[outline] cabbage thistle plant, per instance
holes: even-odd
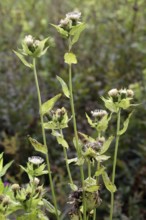
[[[49,153],[51,149],[47,146],[46,135],[46,130],[50,130],[52,136],[54,136],[58,144],[62,146],[68,178],[68,182],[70,187],[70,193],[68,196],[68,203],[70,206],[70,210],[64,219],[78,220],[95,220],[99,218],[98,213],[98,207],[102,204],[101,192],[101,186],[106,188],[107,192],[111,194],[111,200],[109,212],[109,220],[112,220],[114,216],[114,195],[117,190],[115,183],[116,166],[120,136],[126,132],[132,114],[132,110],[135,105],[132,103],[134,95],[133,91],[129,89],[119,89],[115,88],[110,90],[106,97],[100,97],[103,101],[105,109],[93,109],[85,114],[87,122],[97,134],[94,138],[78,130],[77,125],[73,92],[72,73],[72,66],[78,63],[77,58],[74,52],[74,46],[78,41],[82,32],[86,28],[86,24],[81,21],[81,13],[77,11],[67,13],[65,18],[60,21],[58,25],[51,24],[67,42],[68,46],[64,55],[64,61],[66,64],[68,75],[68,84],[60,76],[56,76],[62,88],[62,92],[43,103],[42,102],[36,66],[36,64],[41,56],[45,55],[50,45],[49,38],[39,40],[30,35],[26,36],[22,42],[22,48],[14,52],[26,67],[31,68],[34,76],[38,98],[38,102],[43,142],[42,144],[32,137],[28,136],[30,143],[38,153],[43,155],[43,158],[39,156],[35,156],[29,157],[26,167],[21,166],[22,170],[27,173],[30,182],[23,186],[16,184],[5,186],[1,179],[0,186],[0,215],[1,219],[12,219],[8,217],[14,216],[14,219],[22,220],[29,219],[33,220],[37,219],[44,220],[49,219],[45,213],[46,210],[54,215],[57,220],[63,219],[62,214],[57,203],[55,188],[53,184],[53,180]],[[77,156],[73,158],[68,158],[69,145],[64,134],[64,129],[67,129],[73,122],[74,132],[72,135],[72,142]],[[38,178],[43,175],[48,175],[52,198],[52,201],[48,201],[45,197],[46,192],[45,188]],[[63,94],[71,104],[71,114],[67,109],[62,106],[56,109],[55,104]],[[75,181],[70,168],[74,164],[78,167],[80,174],[80,180]],[[3,167],[3,154],[1,154],[0,161],[1,177],[5,174],[12,162]],[[109,125],[113,118],[117,120],[115,132],[110,135],[108,131]],[[109,172],[106,167],[106,160],[110,160],[113,168],[111,177],[107,176]],[[108,154],[108,151],[111,145],[115,145],[114,152],[114,157],[113,162]],[[125,119],[124,111],[128,112],[127,118]]]

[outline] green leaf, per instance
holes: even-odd
[[[37,141],[37,140],[34,139],[29,136],[28,138],[30,142],[36,151],[46,154],[47,152],[47,150],[45,146]]]
[[[0,173],[3,168],[3,153],[4,155],[3,151],[0,155]]]
[[[68,164],[70,164],[74,162],[76,163],[78,159],[76,158],[78,157],[70,159],[67,160]]]
[[[111,157],[109,156],[103,155],[99,155],[98,157],[98,155],[95,157],[97,161],[101,162],[109,159]]]
[[[114,138],[114,136],[110,136],[107,141],[105,141],[99,153],[101,154],[99,155],[103,154],[109,149],[110,145]]]
[[[70,98],[70,93],[67,85],[61,77],[57,76],[57,78],[59,81],[62,87],[63,92],[66,97]]]
[[[98,123],[96,129],[98,130],[96,131],[103,132],[107,129],[108,125],[108,121],[109,123],[108,119],[108,115],[105,115]]]
[[[55,214],[56,212],[55,208],[50,202],[45,199],[43,199],[43,202],[45,207],[50,213]],[[61,214],[59,210],[57,210],[59,216]]]
[[[59,136],[57,137],[55,138],[57,138],[57,142],[63,146],[64,147],[68,149],[69,146],[67,142],[63,137]]]
[[[102,174],[103,181],[105,186],[107,189],[108,190],[111,192],[113,192],[113,193],[117,190],[115,184],[112,184],[112,183],[109,178],[106,172],[104,171]]]
[[[91,127],[95,127],[95,125],[92,121],[91,119],[87,114],[86,112],[86,117],[88,122]]]
[[[67,38],[68,36],[68,32],[66,31],[62,28],[57,25],[51,24],[62,36],[62,37]]]
[[[116,104],[116,103],[113,102],[112,98],[106,99],[103,97],[100,98],[104,101],[105,105],[105,107],[111,111],[112,112],[113,112],[117,113],[119,108]]]
[[[0,177],[4,176],[9,167],[12,165],[13,161],[11,161],[5,165],[2,169],[0,173]]]
[[[104,172],[105,168],[106,167],[100,167],[100,169],[95,172],[94,176],[99,176]]]
[[[17,55],[24,65],[30,68],[34,67],[33,66],[32,64],[27,62],[22,54],[19,53],[15,51],[13,52]]]
[[[49,37],[47,38],[43,39],[45,40],[40,41],[39,45],[38,46],[33,54],[34,57],[39,57],[43,55],[46,51],[47,50],[43,51],[43,50],[45,46],[45,43],[48,41]],[[48,50],[48,47],[47,48]]]
[[[121,135],[125,133],[128,127],[130,118],[133,112],[131,112],[128,116],[126,120],[125,120],[123,125],[123,129],[118,132],[118,135]]]
[[[124,98],[126,99],[122,99],[119,104],[119,107],[125,110],[125,109],[129,108],[131,104],[130,103],[131,98]]]
[[[88,192],[96,192],[99,188],[99,186],[97,185],[94,185],[87,187],[84,189]]]
[[[65,63],[70,64],[77,64],[77,60],[75,54],[74,54],[70,52],[71,53],[65,53],[64,57]]]
[[[78,187],[74,184],[69,183],[70,188],[74,191],[78,190]]]
[[[79,24],[73,27],[70,32],[70,35],[74,35],[73,36],[71,43],[72,46],[77,42],[80,36],[80,35],[85,28],[86,28],[86,24],[84,23],[80,23],[82,24]]]
[[[43,115],[49,112],[54,106],[54,105],[61,96],[61,94],[59,94],[55,96],[49,100],[42,104],[41,109],[41,114]]]

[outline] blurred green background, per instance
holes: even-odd
[[[146,219],[146,119],[146,103],[145,99],[146,95],[146,0],[76,0],[72,1],[64,0],[6,0],[0,2],[0,147],[1,151],[5,151],[5,160],[6,162],[13,158],[16,162],[5,178],[6,181],[23,183],[27,181],[27,177],[22,174],[19,167],[20,163],[24,165],[28,157],[35,154],[27,139],[28,134],[42,142],[38,110],[38,104],[36,90],[33,77],[31,70],[24,66],[12,51],[19,49],[21,41],[25,35],[31,34],[37,38],[41,38],[51,36],[54,40],[54,46],[48,50],[47,55],[43,56],[37,63],[37,67],[39,71],[39,79],[43,102],[61,91],[60,86],[56,79],[56,75],[61,76],[67,83],[68,79],[67,67],[64,63],[63,57],[67,49],[66,43],[51,26],[51,23],[58,24],[60,19],[64,18],[66,13],[78,8],[82,13],[82,20],[87,24],[87,28],[82,34],[78,43],[73,49],[76,54],[78,59],[78,64],[74,66],[73,73],[73,78],[75,102],[78,124],[78,129],[83,132],[94,135],[94,131],[89,127],[86,121],[84,112],[90,113],[90,111],[99,108],[103,108],[103,104],[99,96],[105,95],[108,90],[112,88],[120,88],[129,87],[135,91],[135,102],[142,104],[135,111],[130,125],[126,134],[121,139],[119,150],[119,157],[117,169],[116,183],[119,189],[116,195],[116,210],[115,208],[116,219],[142,220]],[[58,201],[65,215],[69,208],[66,204],[67,199],[66,192],[69,192],[65,170],[62,150],[48,132],[48,144],[52,163],[52,168]],[[105,219],[108,214],[108,209],[109,193],[103,189],[101,195],[103,202],[97,214],[99,220]],[[71,142],[73,128],[70,122],[70,128],[64,131],[66,138],[70,143],[69,157],[73,156],[75,152]],[[59,107],[64,106],[70,111],[69,101],[62,97],[58,104]],[[76,179],[78,170],[73,165],[72,170]],[[111,171],[111,159],[108,163],[109,175]],[[111,132],[115,129],[115,122],[110,126]],[[113,146],[110,153],[112,159],[113,151]]]

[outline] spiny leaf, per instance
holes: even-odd
[[[70,97],[70,93],[67,85],[61,77],[57,76],[57,78],[59,81],[62,87],[63,92],[65,96],[69,98]]]
[[[62,36],[62,37],[67,38],[68,36],[68,32],[66,31],[62,28],[57,25],[51,24]]]
[[[49,100],[42,104],[41,109],[41,114],[43,115],[49,112],[54,106],[54,105],[56,102],[61,96],[61,94],[59,94],[55,96]]]
[[[92,121],[91,119],[87,114],[86,112],[86,117],[88,122],[91,127],[95,127],[95,125]]]
[[[130,107],[130,102],[131,98],[124,98],[126,99],[122,99],[119,104],[119,107],[123,109],[126,109]]]
[[[113,192],[113,193],[117,190],[115,184],[112,184],[112,183],[109,178],[106,172],[104,171],[102,174],[103,181],[105,185],[105,186],[107,189],[108,190],[111,192]]]
[[[13,161],[11,161],[5,165],[2,169],[0,173],[0,177],[4,176],[9,167],[12,165]]]
[[[128,116],[127,118],[124,122],[123,129],[118,132],[118,135],[121,135],[125,133],[128,127],[130,118],[133,112],[131,112]]]
[[[15,51],[13,52],[17,55],[24,65],[30,68],[34,67],[33,66],[31,63],[27,62],[23,55]]]
[[[63,137],[59,136],[57,137],[56,137],[59,144],[60,144],[64,147],[68,149],[69,146],[67,142]]]
[[[46,154],[47,152],[47,150],[45,146],[37,141],[37,140],[34,139],[29,136],[28,137],[28,138],[30,142],[35,149],[36,151]]]
[[[65,63],[70,64],[68,65],[73,64],[77,64],[77,60],[75,54],[74,54],[70,52],[71,53],[65,53],[64,57]]]
[[[111,111],[112,112],[116,112],[117,113],[119,108],[118,107],[116,104],[116,103],[113,102],[111,98],[107,99],[106,99],[103,97],[100,98],[104,101],[105,105],[105,107]]]
[[[107,141],[106,140],[102,147],[99,153],[101,154],[99,155],[103,154],[109,149],[110,145],[114,138],[114,136],[110,136]]]

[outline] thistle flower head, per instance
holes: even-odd
[[[113,89],[111,89],[108,93],[108,95],[112,97],[116,97],[118,94],[119,93],[117,89],[115,88]]]
[[[63,19],[61,19],[59,25],[60,27],[65,29],[69,26],[70,20],[67,18]]]
[[[66,18],[70,19],[71,20],[79,20],[81,16],[81,12],[77,11],[72,11],[74,12],[70,12],[66,14]]]
[[[134,95],[134,94],[133,90],[129,89],[127,91],[127,96],[132,98]]]
[[[121,89],[120,88],[119,93],[125,95],[126,97],[127,93],[127,89],[123,88],[125,89]]]
[[[40,43],[40,40],[35,40],[33,45],[35,46],[33,47],[38,47]]]
[[[93,110],[95,111],[91,111],[92,116],[96,118],[101,118],[108,114],[106,110]]]
[[[28,45],[26,46],[30,46],[33,45],[34,39],[32,36],[33,35],[27,35],[26,37],[25,35],[24,42]]]
[[[44,161],[44,159],[38,156],[31,156],[33,157],[29,157],[28,160],[29,162],[35,165],[39,165],[43,163]]]
[[[19,184],[13,184],[11,187],[12,190],[15,191],[19,190],[20,188]]]

